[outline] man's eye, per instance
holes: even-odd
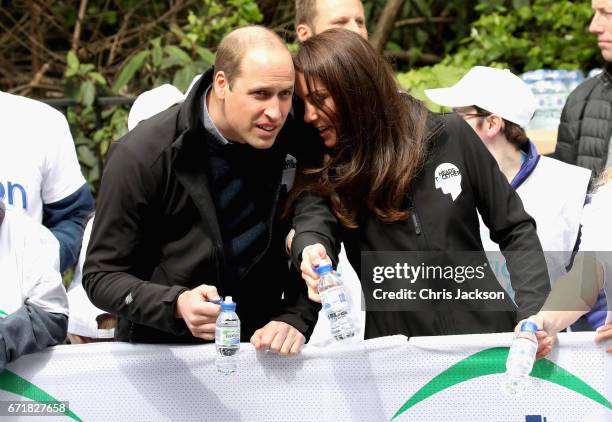
[[[286,90],[288,91],[281,91],[279,95],[283,98],[288,98],[292,97],[293,94],[292,91]]]
[[[268,92],[266,91],[255,91],[253,95],[258,98],[265,98],[269,96]]]

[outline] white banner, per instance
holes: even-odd
[[[23,415],[37,403],[49,403],[68,402],[68,410],[61,416],[38,417],[20,416],[18,420],[135,421],[313,421],[317,420],[402,421],[513,421],[540,422],[612,420],[612,355],[605,353],[604,346],[593,343],[593,333],[572,333],[559,335],[559,345],[553,355],[536,363],[528,390],[520,397],[508,397],[501,388],[508,349],[512,334],[502,334],[415,338],[408,342],[402,335],[328,347],[305,346],[300,356],[292,358],[256,351],[248,344],[241,344],[237,373],[226,377],[216,371],[214,345],[190,346],[136,345],[121,343],[104,343],[56,347],[34,355],[24,356],[0,374],[0,414]]]

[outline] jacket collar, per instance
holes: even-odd
[[[216,249],[222,253],[222,239],[220,230],[206,172],[206,157],[208,153],[206,147],[207,137],[211,135],[205,130],[200,116],[201,108],[198,103],[212,82],[213,69],[212,67],[203,74],[190,91],[180,108],[177,123],[177,137],[172,146],[175,151],[173,162],[177,177],[185,188],[202,216],[202,224],[212,236]],[[218,276],[222,275],[217,267]]]
[[[198,103],[203,96],[207,88],[212,84],[213,80],[214,68],[212,67],[203,73],[199,80],[188,93],[187,97],[180,108],[177,125],[178,133],[193,132],[202,126],[200,115],[201,108]]]
[[[526,154],[527,158],[523,162],[518,172],[512,180],[511,185],[516,190],[530,175],[536,167],[540,157],[539,153],[538,153],[534,143],[529,140],[521,149]]]
[[[612,63],[607,63],[604,67],[603,71],[599,76],[600,79],[605,86],[608,87],[612,85]]]

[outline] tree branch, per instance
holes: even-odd
[[[404,51],[392,51],[386,50],[388,51],[384,51],[384,56],[389,59],[408,61],[412,60],[412,56],[408,53]],[[422,53],[416,61],[424,63],[431,64],[439,63],[443,59],[435,54],[426,53]]]
[[[409,18],[396,21],[394,26],[397,28],[404,26],[420,24],[427,23],[442,23],[453,22],[455,19],[451,17],[434,17],[430,18],[422,17],[418,17],[416,18]]]
[[[83,20],[86,12],[88,0],[81,0],[77,18],[72,38],[72,42],[71,45],[72,49],[76,54],[78,50],[78,46],[80,38],[81,32],[81,23]]]
[[[391,0],[387,1],[379,19],[376,25],[376,29],[370,40],[372,45],[378,52],[382,52],[387,41],[391,33],[394,28],[394,24],[404,3],[404,0]]]

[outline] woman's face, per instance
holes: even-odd
[[[296,91],[298,95],[303,101],[305,106],[304,121],[317,129],[326,147],[333,148],[337,143],[337,135],[333,120],[336,111],[334,101],[324,85],[318,80],[314,80],[313,90],[309,92],[307,86],[303,73],[297,71],[296,84]],[[323,103],[326,113],[323,112],[312,99],[317,99],[319,103]]]

